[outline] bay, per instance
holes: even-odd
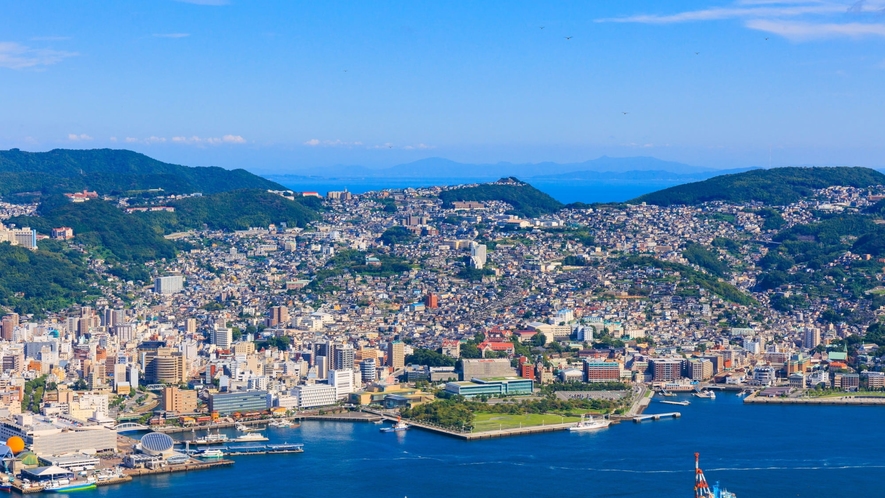
[[[529,180],[529,183],[563,203],[580,202],[588,203],[601,202],[623,202],[645,194],[679,184],[673,181],[555,181],[547,179]],[[337,179],[315,178],[270,177],[274,180],[295,191],[314,191],[324,195],[329,191],[347,190],[355,194],[381,190],[449,185],[494,181],[496,178],[422,178],[418,179],[402,178],[345,178]]]
[[[690,406],[666,405],[653,401],[646,413],[682,412],[682,418],[637,424],[626,422],[596,433],[557,433],[467,442],[417,429],[401,433],[379,433],[379,424],[306,421],[298,428],[264,430],[273,442],[303,442],[304,454],[239,457],[231,468],[138,478],[130,484],[98,489],[95,496],[144,498],[161,495],[186,496],[221,494],[228,496],[395,497],[426,498],[460,496],[477,497],[516,495],[551,497],[685,497],[693,495],[694,452],[701,452],[701,466],[710,482],[720,481],[740,498],[787,497],[882,496],[880,478],[885,468],[878,442],[882,412],[878,407],[832,406],[745,405],[734,394],[722,394],[714,401],[681,396],[692,401]]]

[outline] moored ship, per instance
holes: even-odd
[[[608,419],[596,418],[590,417],[583,415],[580,422],[569,428],[569,431],[593,431],[609,427],[611,423]]]
[[[381,428],[380,431],[383,432],[400,432],[408,430],[411,427],[405,423],[398,417],[397,422],[394,426],[390,427]]]

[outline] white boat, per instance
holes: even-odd
[[[253,428],[239,423],[235,426],[237,430],[237,431],[247,433],[256,432],[262,430],[259,428]]]
[[[381,428],[380,431],[383,432],[399,432],[408,430],[411,427],[405,423],[399,418],[397,422],[394,426],[390,427]]]
[[[686,406],[690,405],[690,402],[686,400],[680,401],[661,400],[660,403],[673,405]]]
[[[710,399],[715,399],[716,397],[715,392],[711,391],[707,390],[709,391],[703,391],[692,394],[696,397]]]
[[[252,432],[240,436],[232,440],[232,442],[259,442],[268,441],[268,438],[262,435],[261,433]]]
[[[674,393],[668,392],[664,390],[663,390],[659,392],[659,395],[666,397],[672,397],[676,396]]]
[[[292,423],[286,420],[277,420],[279,421],[274,421],[269,423],[268,426],[274,428],[288,428],[292,427]]]
[[[208,434],[204,437],[198,438],[192,441],[192,444],[199,445],[204,445],[224,443],[228,442],[229,440],[228,436],[220,433],[214,434]]]
[[[196,456],[200,458],[207,459],[212,459],[223,458],[224,454],[221,449],[207,449],[197,453]]]
[[[580,422],[569,428],[569,431],[590,431],[597,430],[609,427],[611,423],[610,421],[603,418],[594,418],[583,415]]]
[[[49,484],[43,487],[43,492],[56,493],[65,493],[88,490],[97,488],[94,480],[80,481],[70,481],[67,479],[62,479],[57,481],[53,481]]]

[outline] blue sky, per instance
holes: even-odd
[[[313,2],[241,0],[32,2],[7,0],[0,23],[0,148],[130,148],[173,163],[246,168],[257,172],[283,172],[335,164],[387,166],[428,157],[443,157],[466,162],[576,162],[598,157],[647,155],[701,166],[722,167],[846,164],[885,168],[885,0],[860,2],[740,0],[736,1],[534,2]]]

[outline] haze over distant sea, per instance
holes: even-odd
[[[590,161],[569,164],[547,163],[519,164],[506,163],[488,164],[466,164],[439,158],[431,158],[383,169],[373,169],[360,166],[343,166],[303,169],[291,174],[267,174],[263,176],[296,191],[315,191],[324,194],[329,191],[347,190],[357,194],[376,190],[486,182],[509,176],[516,176],[564,203],[579,202],[620,202],[672,186],[702,180],[722,174],[734,173],[750,169],[718,170],[659,160],[651,157],[614,158],[604,156]]]

